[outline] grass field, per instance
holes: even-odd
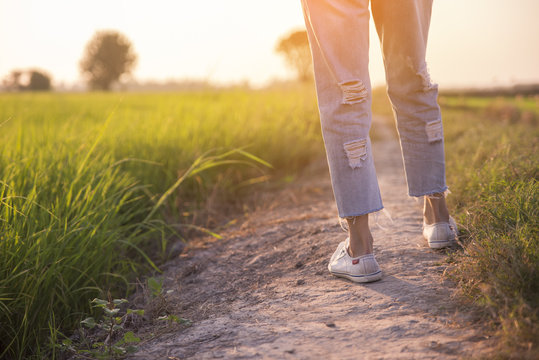
[[[485,98],[441,97],[440,101],[444,111],[448,181],[453,194],[448,197],[449,203],[456,211],[463,235],[463,250],[454,255],[455,264],[452,273],[466,296],[476,305],[485,311],[485,315],[493,321],[493,326],[501,330],[506,347],[503,356],[515,358],[532,358],[539,355],[539,147],[539,98]]]
[[[324,157],[314,91],[309,87],[284,90],[246,91],[242,90],[152,94],[0,94],[0,357],[11,358],[48,355],[60,332],[68,333],[91,311],[90,300],[110,290],[122,296],[129,290],[135,274],[147,271],[166,258],[169,237],[185,237],[191,227],[197,225],[211,226],[212,205],[235,202],[262,182],[279,183],[289,179],[312,161]],[[452,255],[454,277],[470,300],[490,314],[494,324],[505,332],[507,343],[523,351],[529,346],[537,346],[538,330],[539,268],[537,176],[538,99],[441,97],[444,114],[448,181],[452,192],[448,200],[464,230],[463,250]],[[375,112],[388,114],[382,92],[375,93]]]
[[[0,95],[0,286],[0,353],[7,358],[48,352],[47,345],[57,338],[57,329],[69,332],[91,309],[89,301],[111,288],[116,294],[124,294],[137,271],[149,271],[151,264],[145,253],[167,255],[167,238],[181,236],[190,225],[206,225],[207,221],[200,217],[209,196],[217,193],[223,201],[238,199],[252,185],[269,179],[274,182],[292,176],[312,159],[323,154],[313,90],[247,92],[241,91],[141,95],[133,94],[6,94]]]

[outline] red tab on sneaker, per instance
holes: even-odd
[[[359,259],[353,259],[352,262],[353,265],[357,265],[359,263]]]

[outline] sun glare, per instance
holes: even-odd
[[[150,3],[143,1],[114,1],[98,0],[90,3],[56,0],[44,2],[29,0],[12,1],[0,0],[0,77],[17,68],[41,68],[51,73],[55,82],[75,83],[81,80],[78,64],[85,45],[97,30],[111,29],[120,31],[132,41],[140,59],[133,76],[138,80],[203,79],[221,83],[247,81],[256,84],[263,84],[275,78],[289,78],[294,75],[286,66],[285,61],[275,51],[275,44],[280,37],[294,29],[305,27],[299,0],[278,0],[267,3],[244,0],[229,1],[203,0],[194,2],[159,0]],[[539,13],[539,3],[532,0],[519,1],[518,6],[502,0],[480,0],[474,1],[456,0],[451,2],[434,2],[427,59],[434,79],[443,85],[503,84],[505,83],[539,81],[539,46],[535,40],[539,35],[539,26],[533,15]],[[384,72],[375,31],[371,26],[371,77],[374,84],[384,83]]]

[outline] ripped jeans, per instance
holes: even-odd
[[[343,218],[362,215],[380,210],[383,206],[372,156],[369,134],[371,123],[371,87],[368,69],[369,39],[369,0],[301,0],[312,54],[322,133],[339,217]],[[417,197],[447,191],[445,179],[444,144],[440,109],[437,102],[438,90],[436,85],[431,82],[425,60],[427,38],[433,0],[371,0],[372,14],[381,43],[387,82],[387,91],[396,119],[409,194]]]

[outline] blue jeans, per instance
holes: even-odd
[[[372,156],[369,134],[371,123],[371,86],[368,70],[369,38],[369,0],[301,0],[313,59],[316,86],[322,132],[334,194],[340,218],[357,216],[381,210],[383,206]],[[417,197],[446,191],[443,130],[440,109],[437,102],[438,90],[437,85],[431,82],[425,60],[426,46],[432,6],[432,0],[371,0],[372,13],[383,51],[388,93],[397,123],[409,194]]]

